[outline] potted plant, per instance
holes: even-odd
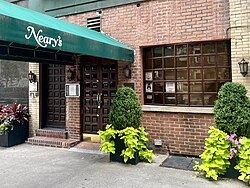
[[[210,136],[206,139],[205,144],[205,148],[204,152],[200,155],[202,161],[201,165],[199,162],[195,162],[196,164],[193,169],[197,171],[197,175],[199,174],[203,175],[207,178],[217,180],[219,176],[224,175],[225,177],[232,178],[236,178],[239,176],[239,172],[235,170],[235,166],[237,161],[238,161],[238,154],[237,154],[240,149],[241,145],[241,138],[238,138],[236,134],[234,134],[230,136],[228,135],[224,132],[214,127],[210,127],[210,131],[209,129]]]
[[[106,131],[99,131],[98,133],[103,141],[101,145],[101,150],[110,153],[110,160],[115,161],[136,164],[141,160],[145,159],[151,163],[154,156],[153,151],[148,149],[146,145],[148,141],[147,134],[145,130],[141,125],[140,121],[142,116],[142,111],[141,106],[134,90],[128,87],[123,87],[118,90],[112,102],[111,108],[109,116],[110,124],[106,126]]]
[[[0,108],[0,146],[7,147],[13,146],[19,144],[24,143],[25,141],[28,137],[29,133],[28,124],[28,120],[29,116],[27,107],[22,107],[22,105],[20,104],[15,104],[11,105],[1,105]]]
[[[239,159],[238,158],[238,154],[237,152],[239,148],[239,139],[243,137],[250,137],[250,99],[246,96],[247,92],[245,86],[239,83],[227,82],[220,89],[218,95],[218,99],[215,104],[214,108],[215,122],[217,127],[221,130],[228,134],[229,141],[230,141],[232,146],[230,150],[235,152],[235,156],[232,152],[230,158],[230,167],[227,171],[225,175],[227,177],[234,178],[239,176],[239,173],[234,168]],[[241,137],[237,137],[237,135],[240,136]]]
[[[205,175],[205,177],[217,180],[220,175],[230,178],[237,178],[250,184],[250,138],[249,140],[250,132],[250,103],[249,99],[246,95],[247,91],[244,86],[238,83],[226,83],[221,88],[218,94],[218,99],[216,102],[214,109],[215,120],[217,128],[211,127],[209,131],[210,135],[205,142],[205,150],[200,156],[202,160],[202,163],[195,162],[194,169],[198,171],[197,174]]]

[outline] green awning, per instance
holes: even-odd
[[[134,61],[134,53],[132,49],[110,37],[102,33],[97,32],[84,27],[61,20],[29,9],[24,8],[2,0],[0,0],[0,22],[1,26],[0,31],[0,41],[4,43],[8,43],[8,45],[17,44],[28,46],[35,48],[41,48],[58,52],[67,52],[80,55],[94,56],[95,57],[132,62]]]

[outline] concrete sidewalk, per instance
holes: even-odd
[[[247,187],[246,185],[237,180],[231,180],[225,179],[215,182],[200,178],[196,178],[194,172],[162,167],[158,166],[167,156],[158,156],[153,164],[143,163],[134,166],[119,163],[109,162],[108,156],[106,154],[96,153],[90,153],[86,151],[62,149],[37,146],[23,144],[9,148],[0,148],[0,187],[3,188],[124,188],[191,188],[212,188],[216,187],[221,188],[228,188],[235,187],[240,188]]]

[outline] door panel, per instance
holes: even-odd
[[[106,62],[84,63],[83,70],[83,111],[83,131],[87,133],[95,133],[100,130],[104,130],[105,127],[108,123],[108,118],[109,110],[111,103],[112,97],[114,97],[116,90],[117,77],[116,68],[116,62],[112,61]]]
[[[65,97],[65,65],[56,65],[51,64],[47,65],[44,65],[43,72],[43,94],[44,92],[43,100],[45,104],[43,110],[46,110],[43,114],[43,126],[45,127],[60,128],[65,129],[66,110]]]

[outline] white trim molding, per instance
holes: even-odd
[[[183,113],[189,113],[206,114],[214,114],[213,111],[213,107],[189,107],[165,106],[146,105],[145,105],[142,105],[142,110],[145,112],[166,112]]]

